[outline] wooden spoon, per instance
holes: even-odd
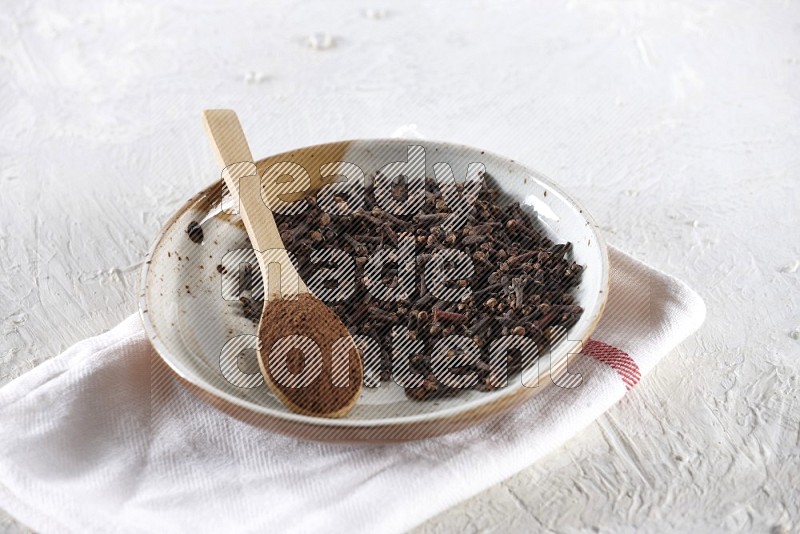
[[[203,117],[212,145],[223,168],[223,178],[232,195],[239,197],[239,211],[257,257],[265,288],[265,298],[258,330],[260,343],[258,358],[262,374],[268,386],[287,407],[302,414],[325,417],[340,417],[346,415],[354,406],[360,394],[363,376],[363,364],[357,348],[347,329],[333,311],[311,294],[292,264],[283,244],[272,213],[267,205],[269,193],[265,202],[260,178],[237,115],[231,110],[205,110]],[[274,283],[278,275],[280,282]]]

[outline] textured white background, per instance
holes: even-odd
[[[800,192],[800,3],[764,0],[748,2],[643,1],[461,2],[245,2],[235,7],[196,0],[81,2],[3,2],[0,14],[0,384],[4,384],[82,338],[104,331],[135,310],[135,279],[141,259],[160,226],[179,205],[218,174],[198,118],[204,107],[233,107],[240,113],[256,156],[342,138],[386,136],[402,125],[415,124],[429,138],[467,143],[510,156],[550,176],[583,203],[605,229],[609,242],[689,282],[707,299],[708,319],[702,330],[673,353],[622,402],[574,440],[531,468],[423,525],[419,532],[474,531],[724,531],[787,532],[800,529]],[[307,38],[316,32],[329,32],[335,45],[325,51],[308,47]],[[5,516],[0,528],[25,529]]]

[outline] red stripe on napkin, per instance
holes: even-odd
[[[594,339],[590,339],[584,347],[582,353],[608,365],[614,369],[621,377],[626,386],[628,391],[639,382],[641,375],[638,365],[633,358],[623,351],[615,347]]]

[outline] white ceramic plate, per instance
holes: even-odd
[[[314,439],[341,441],[392,441],[414,439],[445,433],[494,417],[546,387],[554,387],[548,378],[551,361],[561,364],[591,335],[600,318],[606,301],[608,281],[607,249],[595,223],[582,207],[542,176],[514,161],[476,149],[450,143],[414,140],[379,139],[344,142],[307,147],[267,158],[256,163],[261,173],[276,162],[292,162],[303,166],[311,176],[312,186],[320,184],[319,169],[325,162],[346,161],[357,165],[368,175],[390,162],[406,160],[410,144],[424,146],[427,175],[432,176],[433,163],[447,162],[457,178],[464,178],[469,163],[481,162],[506,194],[535,209],[550,238],[557,242],[573,242],[573,259],[585,267],[575,300],[585,310],[578,323],[571,328],[565,339],[554,346],[548,359],[540,361],[538,387],[526,387],[537,382],[535,368],[509,380],[509,386],[492,392],[465,391],[453,398],[424,402],[409,401],[401,388],[389,380],[376,388],[365,388],[355,408],[347,417],[338,420],[297,415],[284,407],[262,382],[254,351],[244,351],[238,359],[239,377],[250,372],[248,381],[231,383],[222,372],[221,349],[231,338],[243,334],[256,335],[257,324],[242,315],[240,302],[223,299],[223,276],[216,268],[230,250],[250,248],[242,220],[219,209],[223,188],[220,180],[191,199],[167,222],[155,242],[141,272],[140,312],[146,331],[159,355],[173,371],[196,391],[228,413],[277,431]],[[191,221],[202,221],[204,240],[198,244],[189,239],[186,230]]]

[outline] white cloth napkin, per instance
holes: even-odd
[[[218,411],[187,390],[169,374],[157,383],[151,381],[151,366],[160,364],[134,315],[107,333],[83,341],[0,389],[0,506],[29,526],[41,532],[334,532],[388,532],[405,530],[525,468],[601,415],[677,344],[701,326],[706,308],[698,295],[681,282],[655,270],[612,248],[610,300],[599,326],[583,354],[570,359],[570,372],[583,375],[583,383],[573,390],[550,387],[506,416],[457,433],[423,441],[392,445],[345,446],[297,440],[253,427]],[[166,408],[152,401],[157,397],[168,403]]]

